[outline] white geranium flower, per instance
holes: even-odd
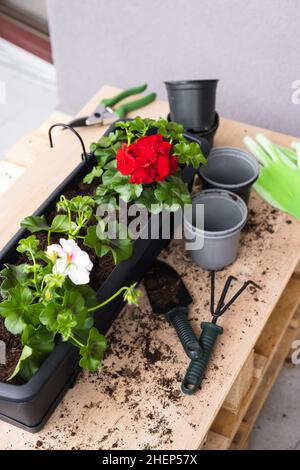
[[[60,245],[56,244],[50,245],[47,249],[47,254],[54,264],[53,269],[53,274],[58,274],[67,275],[73,283],[77,285],[88,284],[90,279],[90,272],[93,267],[93,265],[87,253],[80,249],[76,242],[73,240],[60,239]]]

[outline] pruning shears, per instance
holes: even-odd
[[[128,89],[111,98],[103,99],[93,112],[93,113],[88,116],[74,119],[68,124],[73,127],[79,127],[97,125],[103,126],[112,124],[116,120],[124,118],[129,112],[143,107],[152,102],[156,99],[156,93],[151,93],[143,97],[131,102],[125,103],[114,109],[112,108],[125,98],[144,92],[147,87],[147,83],[141,86]]]

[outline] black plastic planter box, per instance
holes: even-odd
[[[79,371],[78,360],[78,351],[72,344],[59,342],[52,353],[48,357],[37,372],[28,383],[21,385],[14,385],[6,383],[0,383],[0,419],[32,432],[36,432],[41,429],[65,393],[73,384]],[[124,285],[128,285],[141,280],[163,248],[168,244],[169,240],[163,239],[139,239],[134,241],[133,254],[130,259],[122,261],[111,273],[104,283],[100,287],[97,294],[100,301],[106,299]],[[60,195],[80,181],[90,169],[83,160],[73,171],[57,188],[47,200],[40,206],[35,215],[46,214],[53,209]],[[104,315],[95,315],[95,325],[101,332],[105,334],[120,312],[124,304],[121,296],[109,304],[108,309]],[[0,253],[0,264],[7,263],[14,263],[17,257],[16,247],[20,239],[28,235],[26,229],[20,229]],[[194,170],[190,167],[185,167],[183,171],[183,178],[191,187],[194,176]],[[190,138],[200,143],[203,153],[207,156],[210,148],[208,141]],[[94,164],[94,157],[89,155],[89,167]],[[113,127],[106,132],[112,131]]]

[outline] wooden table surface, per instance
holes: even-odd
[[[260,284],[262,290],[251,289],[219,320],[225,331],[220,338],[201,390],[191,398],[180,393],[180,384],[188,363],[172,328],[162,318],[153,315],[145,294],[139,308],[126,307],[112,326],[109,335],[110,348],[101,373],[82,373],[75,387],[69,391],[42,431],[33,435],[0,421],[0,449],[85,449],[197,449],[208,431],[217,413],[268,319],[276,303],[298,262],[300,253],[300,224],[290,217],[273,209],[253,194],[250,206],[250,217],[247,228],[243,234],[239,258],[234,264],[217,275],[217,285],[219,291],[228,273],[235,275],[240,283],[250,278]],[[55,148],[44,153],[5,195],[0,198],[0,212],[2,216],[0,239],[1,249],[17,229],[21,219],[34,211],[78,162],[80,157],[80,147],[73,135],[65,132],[55,138]],[[160,256],[174,266],[183,277],[193,297],[194,302],[190,310],[190,317],[194,328],[199,333],[200,321],[209,319],[209,285],[207,273],[192,263],[186,255],[182,241],[173,241],[168,249]],[[215,140],[215,146],[228,145],[243,147],[242,140],[245,134],[253,136],[260,130],[280,144],[289,144],[294,138],[222,118],[221,125]],[[168,107],[167,102],[158,101],[140,110],[140,116],[156,118],[167,115]],[[101,98],[110,96],[119,90],[105,86],[84,108],[79,114],[88,113]],[[87,145],[105,131],[104,127],[79,130]]]

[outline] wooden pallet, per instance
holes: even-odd
[[[253,350],[253,362],[248,360],[239,375],[229,395],[231,399],[229,407],[227,397],[223,406],[215,419],[211,429],[203,446],[204,450],[242,450],[246,448],[248,439],[256,420],[283,365],[291,349],[291,345],[300,332],[300,279],[297,270],[290,280],[260,336]],[[253,365],[252,372],[252,380],[248,388],[248,378],[250,373],[251,365]],[[232,400],[235,396],[237,401]]]

